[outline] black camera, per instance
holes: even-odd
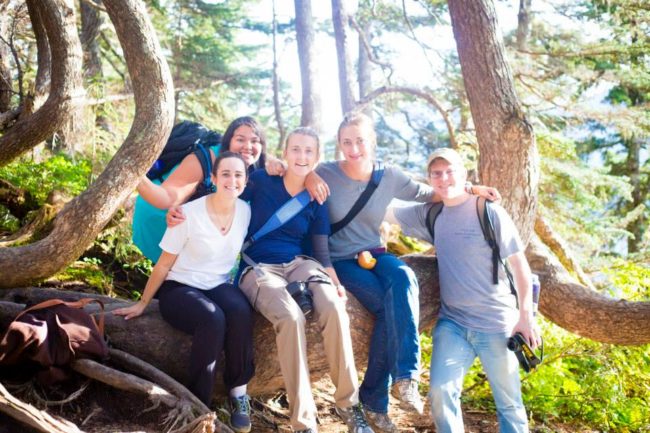
[[[287,291],[291,295],[302,311],[306,319],[310,319],[313,313],[313,296],[312,292],[308,287],[309,282],[298,281],[294,281],[289,283],[286,287]]]
[[[542,340],[540,347],[540,352],[539,356],[532,350],[521,333],[517,333],[508,339],[507,344],[508,349],[514,352],[518,360],[521,367],[524,371],[529,372],[541,364],[543,360],[544,346]]]

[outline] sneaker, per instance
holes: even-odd
[[[375,433],[370,426],[369,426],[360,403],[359,403],[348,408],[335,407],[336,412],[348,426],[348,433]]]
[[[366,409],[365,413],[367,421],[373,428],[375,433],[398,433],[399,431],[397,427],[385,413],[381,413],[370,411]]]
[[[240,397],[230,397],[230,425],[233,430],[238,433],[247,433],[251,431],[251,422],[250,415],[251,411],[250,402],[250,398],[247,394]]]
[[[418,412],[417,413],[422,416],[424,409],[424,404],[418,390],[418,382],[413,379],[402,379],[404,380],[399,380],[393,384],[391,394],[400,401],[400,406],[405,410]]]

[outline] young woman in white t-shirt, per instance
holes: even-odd
[[[152,272],[140,301],[128,307],[115,310],[114,314],[124,316],[127,320],[139,316],[155,295],[158,299],[160,311],[164,319],[176,328],[193,335],[190,359],[188,388],[206,404],[210,403],[214,385],[214,375],[222,351],[225,352],[224,382],[230,393],[232,427],[238,432],[250,432],[250,408],[245,386],[254,374],[252,338],[253,321],[251,305],[241,291],[229,283],[231,270],[234,266],[246,235],[250,217],[249,205],[238,198],[245,188],[247,180],[246,164],[240,155],[232,152],[225,152],[218,155],[214,163],[212,177],[218,191],[183,205],[185,219],[181,224],[167,229],[160,245],[163,251]]]

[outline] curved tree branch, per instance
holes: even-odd
[[[457,142],[455,137],[454,128],[450,118],[447,112],[432,94],[428,90],[402,86],[384,86],[374,90],[357,102],[356,109],[358,110],[362,110],[374,100],[382,95],[392,93],[401,93],[417,97],[423,99],[435,108],[440,114],[444,121],[448,131],[450,139],[450,146],[453,148],[457,148]]]
[[[532,238],[525,253],[532,268],[539,276],[542,288],[539,307],[544,316],[562,328],[579,335],[599,342],[623,345],[638,345],[650,343],[650,302],[632,302],[608,297],[576,283],[556,258],[552,256],[538,238]]]
[[[78,88],[74,85],[80,82],[82,56],[81,47],[77,33],[74,6],[71,0],[27,0],[31,10],[38,10],[47,34],[51,55],[51,81],[49,97],[41,107],[31,115],[18,120],[0,139],[0,166],[6,165],[18,156],[46,139],[69,119],[76,99],[83,97],[83,88]]]
[[[109,220],[115,211],[134,189],[138,181],[150,166],[162,148],[171,128],[174,115],[174,101],[171,75],[155,35],[155,31],[148,17],[146,9],[142,2],[133,0],[105,0],[104,4],[113,23],[122,46],[133,84],[136,110],[132,127],[125,141],[98,179],[83,193],[65,206],[55,220],[53,230],[46,238],[27,246],[0,249],[0,287],[15,287],[52,275],[80,256]],[[15,272],[11,263],[20,263],[31,272]]]

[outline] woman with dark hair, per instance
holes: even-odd
[[[165,218],[166,210],[172,207],[181,205],[190,199],[203,178],[203,171],[199,160],[196,155],[190,154],[184,158],[180,164],[168,174],[162,183],[157,183],[145,177],[140,183],[137,188],[139,196],[136,200],[133,224],[133,239],[135,243],[146,257],[155,262],[161,254],[161,250],[158,245],[166,227]],[[253,118],[249,116],[244,116],[236,119],[230,123],[220,143],[213,143],[208,149],[213,162],[218,152],[230,151],[241,155],[250,172],[255,169],[265,167],[271,172],[276,174],[280,173],[275,166],[283,167],[278,160],[273,157],[266,159],[266,137],[262,126]],[[181,222],[183,218],[179,218],[177,222]]]
[[[230,283],[230,271],[234,266],[246,235],[251,214],[249,205],[239,198],[246,186],[248,175],[246,163],[240,154],[226,151],[215,158],[211,179],[217,187],[216,191],[184,205],[185,222],[167,229],[160,243],[162,254],[154,267],[140,300],[131,306],[115,310],[114,314],[124,316],[127,320],[139,316],[154,296],[158,298],[162,318],[176,328],[193,336],[190,357],[188,388],[207,405],[211,402],[215,379],[215,373],[222,351],[225,355],[224,382],[229,392],[231,411],[230,424],[236,432],[249,432],[251,428],[249,398],[246,393],[246,386],[254,373],[252,336],[253,328],[252,309],[243,293]]]

